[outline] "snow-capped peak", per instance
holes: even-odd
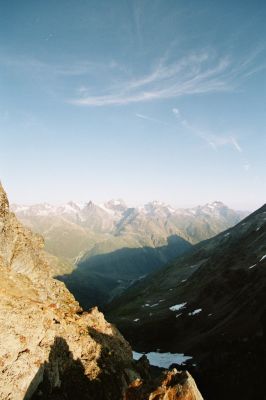
[[[153,215],[157,215],[157,214],[166,216],[176,213],[177,210],[171,206],[159,201],[153,201],[146,204],[142,207],[141,206],[140,211],[144,212],[146,214]]]
[[[106,209],[110,209],[115,211],[122,212],[126,210],[128,208],[124,201],[121,199],[112,199],[104,204],[104,206]]]

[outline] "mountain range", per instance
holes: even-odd
[[[166,400],[174,399],[187,400],[185,399],[203,400],[193,379],[188,372],[174,369],[170,371],[165,370],[162,374],[158,371],[155,378],[146,356],[134,362],[129,343],[125,340],[114,326],[108,323],[96,307],[85,313],[63,283],[51,277],[53,270],[50,260],[43,248],[43,239],[23,226],[9,209],[9,203],[5,192],[0,183],[0,366],[1,370],[0,400],[61,400],[65,399],[94,400],[140,400],[158,398],[158,394]]]
[[[120,329],[138,351],[148,352],[152,351],[177,352],[181,350],[192,357],[190,368],[199,379],[205,399],[242,399],[249,400],[265,397],[266,337],[266,204],[258,210],[234,226],[213,237],[194,246],[187,252],[165,267],[136,283],[107,306],[107,315]]]
[[[150,202],[140,207],[128,207],[123,200],[112,200],[101,205],[90,202],[82,204],[71,202],[61,206],[54,206],[46,203],[29,206],[19,205],[12,205],[12,209],[23,223],[45,238],[46,250],[50,255],[54,269],[54,275],[63,281],[84,307],[88,308],[97,304],[101,306],[110,301],[139,279],[156,270],[190,249],[192,245],[209,238],[235,224],[241,220],[247,213],[240,211],[234,211],[218,201],[202,206],[185,209],[177,209],[157,201]]]

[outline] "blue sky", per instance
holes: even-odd
[[[31,203],[46,201],[58,204],[69,200],[84,201],[91,199],[98,202],[113,198],[124,198],[130,205],[156,199],[178,206],[190,206],[220,199],[234,208],[253,209],[265,203],[266,193],[266,42],[266,5],[264,1],[147,0],[137,1],[66,0],[62,1],[20,0],[0,1],[0,176],[12,202]]]

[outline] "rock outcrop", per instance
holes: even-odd
[[[190,374],[186,371],[178,371],[174,368],[173,371],[169,371],[163,374],[163,375],[152,381],[144,382],[138,378],[130,384],[128,389],[126,393],[125,400],[195,400],[203,400],[203,399],[193,379]]]
[[[112,400],[127,399],[187,399],[200,400],[201,397],[191,377],[175,371],[170,372],[161,379],[157,386],[151,381],[148,370],[144,371],[132,358],[131,348],[115,327],[107,322],[96,307],[85,313],[64,285],[51,277],[50,262],[43,249],[43,239],[26,228],[18,222],[14,214],[9,211],[8,199],[0,184],[0,376],[0,400],[53,399],[108,399]]]

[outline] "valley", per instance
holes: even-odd
[[[115,326],[106,321],[102,313],[95,307],[87,311],[83,310],[65,285],[52,277],[53,271],[51,259],[44,250],[44,243],[42,237],[32,232],[21,224],[10,210],[7,196],[0,183],[0,361],[1,373],[0,400],[61,400],[65,399],[94,400],[142,400],[160,395],[185,400],[189,398],[196,400],[203,400],[192,376],[186,371],[156,369],[156,376],[146,357],[134,361],[129,343],[124,339]]]
[[[198,377],[204,397],[208,399],[241,398],[246,399],[263,398],[264,388],[265,357],[266,351],[265,343],[266,265],[266,204],[235,226],[209,239],[198,244],[164,268],[150,275],[134,285],[109,305],[106,311],[109,319],[116,323],[127,339],[131,341],[135,350],[145,352],[159,351],[163,353],[184,353],[193,357],[187,363],[194,375]],[[249,385],[242,384],[250,381]]]
[[[107,0],[28,1],[0,1],[0,400],[266,400],[265,380],[266,368],[266,111],[266,1]]]
[[[178,209],[157,201],[150,202],[140,207],[128,207],[123,200],[112,200],[102,204],[96,204],[91,201],[83,204],[71,202],[61,206],[54,206],[46,203],[29,206],[12,204],[12,209],[23,223],[45,238],[45,247],[53,262],[54,274],[58,279],[62,280],[83,306],[87,308],[97,305],[103,307],[129,287],[149,274],[159,269],[179,256],[191,249],[194,244],[209,238],[239,222],[247,213],[230,209],[221,202],[215,202],[201,206],[185,209]]]

